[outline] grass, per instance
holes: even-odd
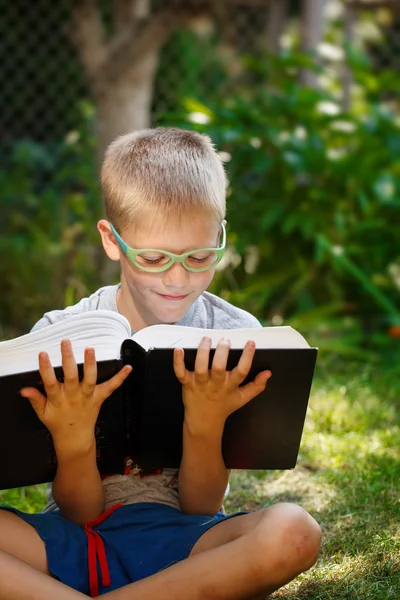
[[[380,373],[362,365],[353,366],[349,371],[332,376],[327,366],[320,368],[313,390],[297,467],[293,471],[279,472],[234,472],[232,480],[232,492],[226,505],[227,510],[254,510],[278,501],[289,501],[299,503],[317,519],[323,529],[323,544],[320,557],[315,567],[272,596],[289,600],[369,600],[394,600],[400,598],[400,383],[395,369]]]
[[[272,472],[260,471],[233,472],[230,493],[225,508],[230,512],[240,510],[255,510],[275,502],[288,501],[299,503],[318,519],[323,531],[323,545],[320,557],[315,567],[275,594],[272,598],[290,600],[394,600],[400,597],[400,380],[397,367],[382,369],[379,363],[371,365],[355,364],[333,368],[329,364],[320,363],[313,389],[297,467],[291,471]],[[0,493],[0,503],[12,505],[29,512],[40,510],[45,502],[44,485]]]

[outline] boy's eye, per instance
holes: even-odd
[[[156,255],[152,256],[148,255],[138,254],[137,257],[137,261],[141,264],[148,266],[154,265],[155,266],[160,266],[167,263],[170,259],[167,255]]]
[[[188,264],[193,266],[198,265],[208,265],[212,264],[217,260],[217,256],[216,253],[206,253],[208,254],[193,255],[189,255],[186,260]]]

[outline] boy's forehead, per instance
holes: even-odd
[[[167,246],[186,246],[190,249],[191,247],[200,246],[214,245],[221,224],[217,223],[216,219],[208,215],[191,216],[171,218],[161,217],[156,217],[143,220],[139,223],[133,223],[124,230],[123,235],[127,242],[131,241],[138,247],[150,247],[167,249]]]

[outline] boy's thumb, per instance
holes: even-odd
[[[245,402],[243,403],[247,403],[264,390],[269,379],[272,375],[270,371],[265,371],[258,374],[254,380],[245,385],[240,387]]]
[[[255,379],[255,383],[263,385],[266,384],[268,380],[272,377],[272,372],[268,370],[267,370],[258,374]]]
[[[28,399],[32,407],[39,418],[44,411],[45,401],[46,403],[46,397],[35,388],[22,388],[20,391],[20,395]]]

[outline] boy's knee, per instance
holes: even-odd
[[[255,542],[259,552],[271,560],[271,545],[273,549],[273,557],[277,569],[289,570],[298,573],[308,570],[316,561],[320,549],[321,539],[321,531],[320,527],[313,517],[298,505],[287,503],[280,503],[263,510],[263,514],[253,532]]]

